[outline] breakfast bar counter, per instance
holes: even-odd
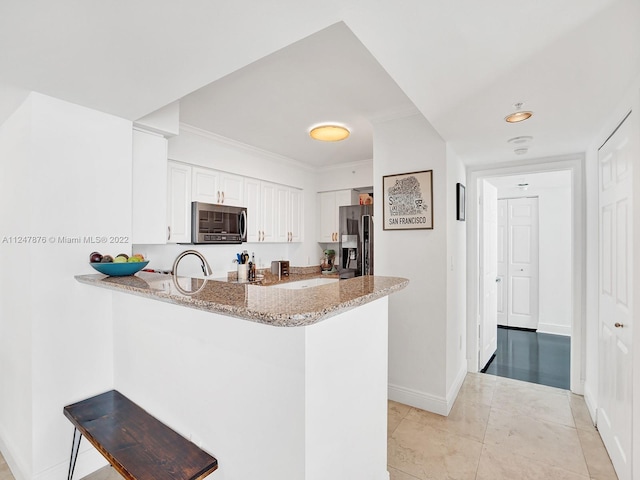
[[[373,276],[361,276],[303,289],[287,288],[288,284],[318,278],[325,280],[328,276],[317,274],[294,274],[282,279],[266,274],[262,281],[253,284],[221,280],[198,279],[153,273],[140,272],[134,276],[110,277],[99,274],[79,275],[75,277],[78,282],[120,291],[193,308],[227,315],[269,325],[287,327],[309,325],[403,289],[408,283],[407,279],[395,277]]]
[[[219,480],[351,480],[356,479],[387,480],[387,398],[389,295],[405,287],[409,280],[393,277],[369,276],[332,281],[318,271],[313,274],[293,274],[282,280],[265,274],[261,284],[238,283],[234,278],[204,280],[143,271],[129,277],[109,277],[94,274],[76,276],[76,289],[102,289],[97,309],[110,312],[112,338],[95,338],[96,342],[113,342],[113,388],[218,460],[218,469],[214,474]]]

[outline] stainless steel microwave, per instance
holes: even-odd
[[[210,204],[199,202],[192,202],[192,225],[191,240],[193,244],[239,244],[247,241],[247,209],[243,207],[238,207],[223,205]]]

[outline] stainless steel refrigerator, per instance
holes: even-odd
[[[373,205],[354,205],[339,207],[339,250],[338,269],[340,278],[348,278],[365,275],[373,275],[373,257],[374,253],[373,244]]]

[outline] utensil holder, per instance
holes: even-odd
[[[240,282],[246,282],[248,279],[248,264],[238,264],[237,269],[237,280]]]

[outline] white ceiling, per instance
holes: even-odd
[[[23,90],[33,90],[134,120],[208,85],[182,102],[184,121],[243,142],[319,166],[371,158],[370,119],[418,109],[468,165],[583,152],[623,94],[640,76],[640,3],[636,0],[511,0],[507,2],[496,0],[405,0],[399,3],[368,0],[279,0],[267,3],[259,0],[173,2],[169,0],[56,0],[24,0],[19,2],[0,1],[0,120]],[[354,136],[342,144],[323,145],[307,140],[306,132],[312,123],[327,120],[341,121],[353,128]],[[508,125],[502,120],[520,100],[536,115],[524,124]],[[527,155],[517,157],[507,139],[521,135],[534,136]],[[329,84],[339,84],[334,96],[325,91]]]

